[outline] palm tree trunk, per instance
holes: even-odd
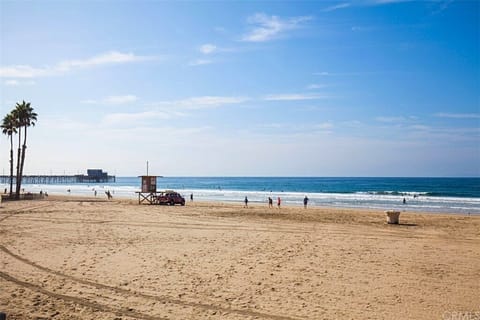
[[[17,199],[17,201],[20,197],[21,181],[20,176],[20,171],[21,151],[21,128],[19,128],[19,134],[18,132],[19,140],[18,148],[17,161],[17,165],[16,170],[17,168],[16,186],[16,190],[15,199]]]
[[[10,142],[11,146],[10,153],[10,198],[12,197],[13,191],[13,171],[14,163],[13,165],[14,160],[13,155],[13,135],[10,135]]]
[[[23,175],[23,171],[25,158],[26,148],[27,130],[27,126],[25,126],[24,129],[24,140],[22,148],[21,160],[20,169],[20,184],[19,182],[20,186],[22,181]]]

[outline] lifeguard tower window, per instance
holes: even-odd
[[[155,193],[157,189],[157,177],[155,176],[142,176],[142,193],[148,193],[152,192]]]

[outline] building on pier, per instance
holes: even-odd
[[[115,182],[115,176],[109,176],[107,172],[103,172],[103,170],[101,169],[88,169],[87,171],[87,175],[78,175],[74,176],[76,177],[78,183],[96,183],[111,182]]]

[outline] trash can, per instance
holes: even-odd
[[[400,211],[390,210],[385,211],[385,212],[387,216],[387,223],[390,224],[398,224],[399,222]]]

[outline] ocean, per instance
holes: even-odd
[[[353,208],[392,209],[407,211],[458,213],[480,214],[480,178],[362,178],[332,177],[166,177],[157,179],[157,190],[172,189],[182,194],[188,201],[191,193],[196,201],[233,202],[242,203],[246,195],[251,203],[265,203],[270,196],[276,201],[277,197],[281,197],[283,205],[302,205],[304,196],[309,197],[309,206],[319,206]],[[117,177],[116,183],[90,184],[56,184],[40,185],[26,184],[22,186],[26,191],[37,192],[41,190],[50,194],[63,195],[93,195],[96,189],[98,197],[105,197],[105,191],[110,190],[114,197],[135,199],[139,196],[135,192],[140,190],[140,177]]]

